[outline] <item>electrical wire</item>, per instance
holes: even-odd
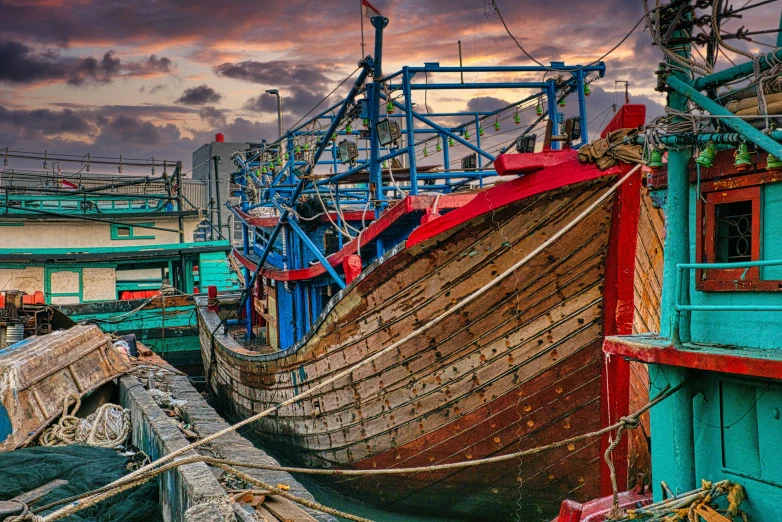
[[[518,48],[531,60],[538,65],[548,71],[556,72],[559,70],[547,66],[535,58],[518,42],[517,38],[513,35],[503,17],[496,0],[492,0],[491,4],[498,16],[507,33],[515,43]],[[608,56],[621,46],[633,33],[645,19],[647,15],[643,15],[628,33],[613,47],[599,58],[575,70],[577,71],[595,64],[598,63]]]

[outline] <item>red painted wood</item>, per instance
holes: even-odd
[[[243,211],[238,206],[234,206],[230,209],[245,222],[249,225],[256,227],[267,228],[273,228],[277,225],[278,217],[268,217],[254,216]],[[374,221],[374,212],[350,211],[343,212],[344,219],[348,221],[361,222],[363,217],[366,222]],[[319,217],[319,221],[325,223],[329,223],[329,218],[324,214]],[[333,212],[329,214],[333,222],[337,220],[339,216]]]
[[[500,176],[509,175],[529,174],[540,170],[558,165],[562,163],[577,159],[577,151],[573,150],[549,150],[538,153],[530,154],[502,154],[498,156],[494,163],[495,169]]]
[[[524,176],[495,186],[480,193],[466,205],[416,229],[409,237],[406,244],[407,248],[438,235],[473,218],[519,200],[576,183],[590,180],[605,176],[617,175],[627,171],[624,164],[601,171],[593,164],[582,164],[576,158],[548,168],[537,175]]]
[[[354,254],[349,256],[343,260],[343,269],[345,276],[347,284],[350,284],[355,278],[359,276],[362,270],[362,261],[359,255]]]
[[[361,244],[365,245],[374,239],[403,217],[413,212],[424,211],[431,208],[435,200],[435,196],[408,196],[389,209],[375,221],[368,225],[361,235]],[[261,276],[280,281],[294,281],[314,278],[326,274],[326,269],[319,263],[306,268],[283,271],[284,270],[262,269]],[[438,209],[457,209],[467,204],[476,197],[477,193],[468,193],[464,194],[441,195],[438,202]],[[343,263],[348,256],[357,253],[359,241],[355,239],[348,243],[339,251],[327,257],[330,265],[336,267]],[[234,248],[233,255],[241,264],[252,271],[256,270],[256,265]]]
[[[761,209],[760,186],[751,187],[705,193],[705,202],[699,201],[697,207],[697,224],[702,224],[703,228],[698,230],[696,236],[696,261],[712,263],[716,262],[716,205],[747,200],[752,202],[751,260],[756,261],[760,259],[761,225]],[[716,270],[696,270],[696,285],[699,290],[724,289],[722,285],[710,285],[709,283],[718,281],[729,282],[727,289],[734,289],[733,281],[740,280],[743,273],[745,281],[758,281],[760,277],[759,267],[754,267],[747,270],[743,269],[724,269]],[[772,286],[779,287],[779,282],[769,282]]]
[[[631,334],[634,316],[634,277],[640,202],[641,174],[639,170],[618,189],[614,202],[606,265],[604,296],[604,336]],[[601,428],[610,425],[629,413],[630,389],[630,373],[629,362],[619,357],[606,356],[601,368]],[[627,482],[628,463],[627,458],[628,440],[625,436],[612,453],[618,484],[624,486]],[[612,492],[610,472],[605,462],[601,460],[601,493],[606,496]],[[610,443],[609,434],[601,439],[601,455]]]
[[[727,349],[723,352],[680,350],[669,344],[662,346],[647,345],[630,337],[612,337],[605,340],[603,348],[604,352],[613,354],[647,363],[659,364],[732,374],[775,379],[782,379],[782,360],[769,358],[759,349],[758,358],[743,356]]]
[[[644,104],[624,104],[601,133],[601,138],[605,138],[610,132],[621,129],[638,128],[645,124],[646,108]]]

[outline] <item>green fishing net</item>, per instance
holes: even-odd
[[[82,445],[72,445],[61,447],[32,447],[0,454],[0,500],[7,500],[57,479],[63,479],[69,481],[29,507],[32,509],[65,498],[101,487],[127,474],[126,466],[128,459],[113,450]],[[122,493],[61,520],[68,522],[153,522],[163,521],[158,500],[158,480],[155,478],[137,488]]]

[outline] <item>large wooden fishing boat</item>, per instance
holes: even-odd
[[[391,509],[459,518],[509,520],[523,512],[522,520],[551,519],[563,498],[590,499],[607,490],[608,476],[600,471],[605,440],[594,438],[527,458],[470,468],[400,476],[372,475],[372,470],[462,462],[515,452],[594,431],[628,413],[631,370],[622,358],[604,359],[601,348],[605,335],[647,329],[659,299],[662,223],[658,211],[641,199],[641,174],[637,172],[570,230],[474,301],[345,378],[251,425],[260,440],[301,464],[314,467],[367,469],[368,475],[359,479],[331,478],[330,486]],[[486,285],[596,203],[632,166],[623,164],[601,171],[593,164],[579,163],[574,150],[500,156],[495,163],[498,174],[523,174],[489,188],[442,196],[408,195],[370,225],[362,236],[362,250],[373,251],[375,241],[412,218],[420,219],[435,203],[451,211],[425,222],[333,296],[301,340],[282,350],[270,338],[280,326],[278,289],[299,283],[303,273],[324,267],[285,271],[264,267],[254,303],[266,319],[267,344],[237,342],[222,313],[202,300],[199,313],[202,354],[207,378],[232,418],[245,418],[304,391],[402,339]],[[644,439],[614,451],[620,484],[628,479],[628,460],[636,467],[648,464]],[[643,106],[624,106],[608,130],[643,124]],[[355,240],[327,258],[335,268],[357,250]],[[250,255],[234,252],[249,271],[257,269]],[[236,308],[236,299],[222,296],[221,309]]]

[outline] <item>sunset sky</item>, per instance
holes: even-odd
[[[221,131],[228,141],[258,141],[277,137],[274,98],[261,93],[275,87],[283,93],[286,123],[292,124],[355,68],[360,55],[359,0],[158,1],[146,0],[0,0],[0,149],[61,153],[183,160],[188,169],[193,151]],[[465,64],[530,65],[506,33],[487,0],[372,0],[390,21],[386,34],[384,71],[427,62],[458,65],[457,41],[461,39]],[[509,26],[529,52],[541,61],[559,60],[571,64],[588,63],[615,45],[642,16],[641,0],[497,0]],[[660,115],[664,99],[654,89],[656,64],[662,59],[641,27],[607,59],[607,77],[593,84],[588,111],[595,116],[614,102],[615,80],[629,80],[632,101],[649,104],[649,115]],[[473,91],[429,92],[427,103],[434,110],[462,110],[468,107],[491,108],[522,97],[521,91]],[[731,21],[727,28],[771,29],[778,26],[780,3],[773,3],[746,13],[744,19]],[[743,41],[739,45],[753,52],[770,49]],[[757,37],[759,42],[775,43],[775,33]],[[17,160],[11,160],[11,167],[36,166]],[[372,41],[371,28],[366,22],[367,43]],[[478,78],[485,80],[499,76],[486,74]],[[79,170],[76,164],[62,170]]]

